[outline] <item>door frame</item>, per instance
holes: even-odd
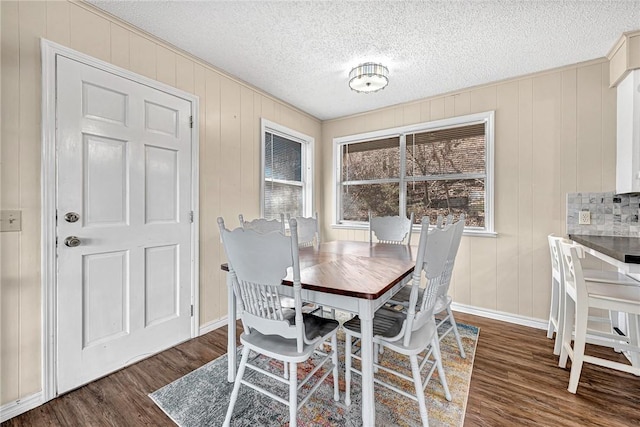
[[[199,335],[199,142],[199,97],[157,81],[140,75],[42,38],[41,39],[42,78],[41,131],[41,201],[42,205],[41,230],[41,279],[42,381],[43,403],[57,397],[57,365],[56,354],[57,336],[56,332],[57,320],[56,304],[57,292],[56,219],[56,192],[57,188],[56,159],[56,57],[60,55],[76,61],[133,81],[189,101],[192,107],[191,155],[192,179],[191,194],[193,217],[191,228],[191,303],[193,307],[193,314],[191,320],[191,339]]]

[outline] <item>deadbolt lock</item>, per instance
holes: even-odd
[[[78,213],[74,212],[69,212],[65,214],[65,220],[70,223],[74,223],[78,221],[80,216],[79,215]]]

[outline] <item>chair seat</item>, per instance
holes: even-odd
[[[391,303],[399,303],[404,305],[408,305],[411,290],[411,286],[405,286],[398,292],[392,297]],[[448,295],[446,295],[437,299],[434,308],[434,313],[439,313],[446,309],[451,303],[453,299]],[[416,306],[420,304],[423,297],[424,292],[424,288],[418,288],[418,296]]]
[[[585,269],[583,272],[585,281],[590,282],[602,282],[611,283],[634,286],[640,286],[640,281],[635,280],[627,275],[617,272],[613,271],[603,271],[599,270]]]
[[[435,321],[429,321],[417,330],[413,331],[408,345],[404,345],[402,336],[393,341],[384,340],[384,346],[400,354],[409,355],[418,354],[424,351],[424,343],[429,342],[436,337],[436,325]]]
[[[383,307],[376,311],[373,321],[373,335],[378,337],[391,338],[397,336],[402,329],[403,322],[406,318],[406,315],[398,311],[384,307]],[[361,323],[359,317],[357,315],[343,324],[345,328],[357,334],[360,334],[361,328]]]
[[[411,290],[411,286],[405,286],[401,289],[395,294],[392,298],[393,301],[401,303],[404,302],[408,303],[410,296]],[[419,292],[418,301],[420,301],[422,297],[424,290],[423,288],[419,288],[418,291]]]
[[[305,335],[308,340],[313,340],[319,337],[327,337],[336,330],[341,325],[336,319],[330,319],[303,312],[303,321],[305,325]],[[295,325],[295,317],[288,319],[291,325]]]
[[[436,325],[435,321],[428,322],[423,326],[417,330],[413,331],[409,344],[405,346],[403,342],[403,336],[398,337],[402,327],[402,324],[406,316],[398,311],[383,307],[376,312],[374,319],[374,337],[382,338],[374,342],[383,343],[384,346],[400,354],[409,355],[421,353],[425,347],[425,342],[429,342],[435,335],[436,331]],[[342,325],[354,335],[360,335],[360,320],[357,316]],[[397,338],[392,341],[393,338]]]
[[[640,303],[640,286],[630,286],[626,284],[609,283],[605,283],[586,281],[587,291],[590,298],[619,302],[624,302],[636,304]]]
[[[242,344],[256,350],[269,357],[298,363],[307,360],[317,347],[317,345],[304,344],[302,352],[297,352],[296,339],[287,339],[277,335],[266,335],[254,330],[249,334],[245,333],[241,334],[240,339]],[[311,315],[306,315],[304,321],[308,336],[310,335],[314,337],[331,335],[339,326],[339,322],[332,319],[324,319]]]
[[[305,327],[305,335],[308,340],[313,340],[318,337],[328,337],[332,332],[338,328],[340,324],[337,320],[324,318],[310,313],[306,313],[303,307],[303,320]],[[283,313],[284,318],[293,326],[295,325],[295,309],[286,309]]]
[[[315,304],[308,302],[302,301],[302,307],[303,313],[313,313],[321,309],[321,307]],[[295,301],[294,298],[286,297],[280,297],[280,303],[283,308],[290,309],[294,309],[295,305]]]

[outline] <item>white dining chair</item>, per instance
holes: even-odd
[[[299,247],[307,247],[320,245],[320,231],[318,214],[317,212],[311,217],[293,217],[296,219],[298,228],[298,241]],[[288,214],[287,216],[287,221],[291,218]]]
[[[565,294],[563,265],[561,257],[561,249],[559,243],[563,242],[574,245],[580,258],[584,258],[585,254],[581,246],[563,238],[550,234],[548,239],[551,261],[551,294],[549,318],[548,322],[547,337],[555,340],[553,354],[559,355],[561,349],[564,317],[565,313]],[[613,327],[617,325],[617,313],[595,309],[591,309],[589,314],[588,323],[587,342],[589,342],[589,331],[613,331]],[[589,269],[582,269],[583,275],[586,281],[612,283],[633,284],[637,282],[625,275],[618,272]]]
[[[568,391],[575,394],[577,390],[582,369],[583,363],[589,363],[634,374],[640,376],[640,369],[637,365],[624,363],[584,354],[588,332],[590,336],[589,342],[593,344],[627,351],[636,356],[640,353],[638,342],[637,318],[640,313],[640,285],[630,283],[612,283],[586,281],[584,275],[577,247],[571,243],[559,242],[561,253],[565,292],[565,315],[563,323],[562,342],[559,363],[560,367],[565,368],[568,358],[572,360]],[[588,321],[590,307],[627,313],[629,320],[628,338],[609,332],[588,331]],[[572,331],[575,327],[575,337],[571,346]]]
[[[374,370],[386,372],[414,384],[415,394],[410,394],[382,380],[378,374],[374,382],[418,402],[421,419],[424,426],[428,426],[428,413],[425,402],[424,389],[437,368],[445,398],[450,401],[451,397],[442,363],[434,312],[440,289],[446,280],[446,263],[454,235],[453,228],[429,230],[428,218],[424,217],[421,222],[421,229],[415,269],[412,278],[410,303],[408,310],[400,311],[384,307],[375,312],[373,322],[374,344],[408,357],[411,365],[411,374],[397,371],[374,361]],[[357,316],[344,323],[345,336],[345,402],[348,407],[351,403],[351,381],[352,373],[362,374],[353,366],[352,359],[362,360],[352,349],[352,339],[361,337],[359,316]],[[423,272],[427,283],[422,299],[418,302],[418,293]],[[424,379],[422,372],[425,366],[430,366]]]
[[[320,243],[320,230],[319,226],[318,213],[316,212],[313,217],[294,217],[297,223],[298,237],[298,245],[300,248],[309,247],[319,247]],[[317,314],[322,314],[324,309],[323,306],[309,304],[305,304],[305,311]],[[335,319],[335,309],[330,309],[330,316]],[[288,222],[291,218],[290,214],[287,214],[287,220]]]
[[[239,314],[243,324],[243,332],[239,338],[243,346],[241,359],[224,424],[229,427],[241,384],[246,385],[289,407],[289,425],[296,427],[298,410],[329,375],[333,374],[334,400],[339,401],[338,375],[337,334],[339,321],[302,313],[301,285],[297,229],[295,218],[289,222],[291,236],[286,236],[280,233],[260,233],[239,228],[232,231],[226,229],[222,218],[217,218],[227,258],[235,296],[239,302]],[[253,363],[254,359],[248,360],[251,351],[282,362],[290,367],[287,376],[280,376],[274,370],[270,371]],[[272,390],[268,390],[249,380],[257,375],[264,375],[286,385],[290,398],[286,401]],[[295,306],[291,309],[281,305],[279,296],[283,287],[282,280],[286,277],[288,268],[292,269]],[[315,363],[316,368],[310,370],[302,380],[298,381],[297,368],[299,364],[306,361],[314,354],[320,356]],[[314,384],[306,395],[298,401],[298,390],[311,380]],[[254,374],[244,377],[246,368],[253,370]],[[323,346],[329,342],[331,350],[327,352]]]
[[[452,216],[447,216],[447,222],[453,229],[454,237],[446,261],[444,281],[440,287],[434,311],[435,314],[445,313],[444,316],[439,318],[437,322],[439,340],[441,340],[450,333],[453,332],[456,340],[461,357],[466,359],[466,356],[456,321],[451,306],[453,300],[449,293],[453,272],[465,225],[465,215],[461,214],[457,222],[452,223]],[[450,325],[443,331],[438,330],[446,321]]]
[[[414,213],[412,212],[409,219],[399,216],[384,216],[374,217],[369,210],[369,242],[374,243],[374,235],[379,243],[394,244],[405,244],[410,247],[412,234],[412,229],[414,221]],[[374,352],[377,358],[378,352],[383,352],[383,348],[381,347]]]
[[[563,295],[560,293],[565,291],[562,287],[562,280],[563,282],[561,267],[560,248],[557,242],[563,239],[550,234],[548,237],[548,242],[551,260],[551,292],[550,309],[548,321],[547,338],[552,339],[556,332],[556,340],[554,348],[554,354],[558,355],[561,339],[557,339],[557,334],[560,330],[564,311],[563,306]]]
[[[439,291],[434,309],[435,314],[445,313],[444,316],[438,318],[437,323],[439,340],[441,340],[450,333],[453,332],[455,336],[460,354],[462,358],[466,358],[466,356],[455,318],[451,306],[453,299],[448,293],[451,282],[453,271],[465,224],[465,215],[461,214],[457,222],[452,223],[453,219],[451,215],[447,216],[446,222],[438,220],[436,224],[436,229],[446,229],[450,227],[453,229],[454,237],[447,256],[445,271],[444,281]],[[402,305],[406,311],[409,305],[410,295],[412,291],[411,287],[405,286],[397,293],[390,300],[391,305]],[[418,301],[421,300],[424,289],[418,288],[419,296]],[[440,332],[440,326],[446,323],[445,322],[449,323],[448,327]]]
[[[245,220],[243,214],[239,214],[238,216],[241,228],[247,230],[252,230],[262,234],[273,232],[278,232],[284,235],[286,227],[285,224],[285,215],[281,213],[280,215],[280,220],[274,219],[269,220],[265,218],[257,218],[249,221]],[[294,303],[293,298],[282,297],[282,305],[288,307],[293,307]]]
[[[244,229],[250,229],[256,231],[260,233],[267,233],[277,231],[283,234],[285,233],[285,229],[284,214],[280,214],[280,220],[274,219],[269,220],[265,218],[257,218],[249,221],[245,220],[242,214],[238,215],[240,226]]]
[[[442,215],[438,215],[436,221],[436,227],[438,228],[442,228],[446,225],[448,225],[452,224],[453,220],[453,214],[449,214],[445,217]]]
[[[411,244],[412,228],[414,220],[414,213],[412,212],[409,219],[398,216],[386,216],[374,217],[369,210],[369,240],[372,244],[374,240],[373,237],[375,236],[378,242],[382,243],[399,244],[405,244],[409,246]]]

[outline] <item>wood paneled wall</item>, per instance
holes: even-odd
[[[325,239],[368,239],[368,233],[362,230],[334,229],[329,226],[333,208],[332,187],[333,138],[490,110],[495,110],[495,226],[498,237],[463,237],[456,264],[450,293],[457,303],[534,319],[547,319],[550,296],[550,263],[546,236],[550,233],[565,235],[566,193],[580,191],[594,192],[615,190],[616,142],[615,112],[616,91],[609,88],[609,62],[602,59],[501,82],[462,90],[455,93],[391,107],[363,114],[324,122],[322,127],[324,199],[323,210]]]
[[[222,215],[231,226],[236,226],[238,212],[252,218],[259,213],[260,117],[265,118],[314,137],[319,142],[321,134],[320,121],[288,105],[217,70],[213,67],[85,4],[62,1],[2,1],[0,5],[1,25],[1,120],[1,208],[22,210],[23,231],[1,233],[0,338],[0,405],[37,393],[41,388],[41,323],[40,228],[41,90],[40,37],[45,38],[196,95],[200,98],[200,319],[202,325],[226,316],[227,287],[219,266],[223,259],[215,217]],[[316,169],[320,168],[320,144],[316,143],[318,152]]]

